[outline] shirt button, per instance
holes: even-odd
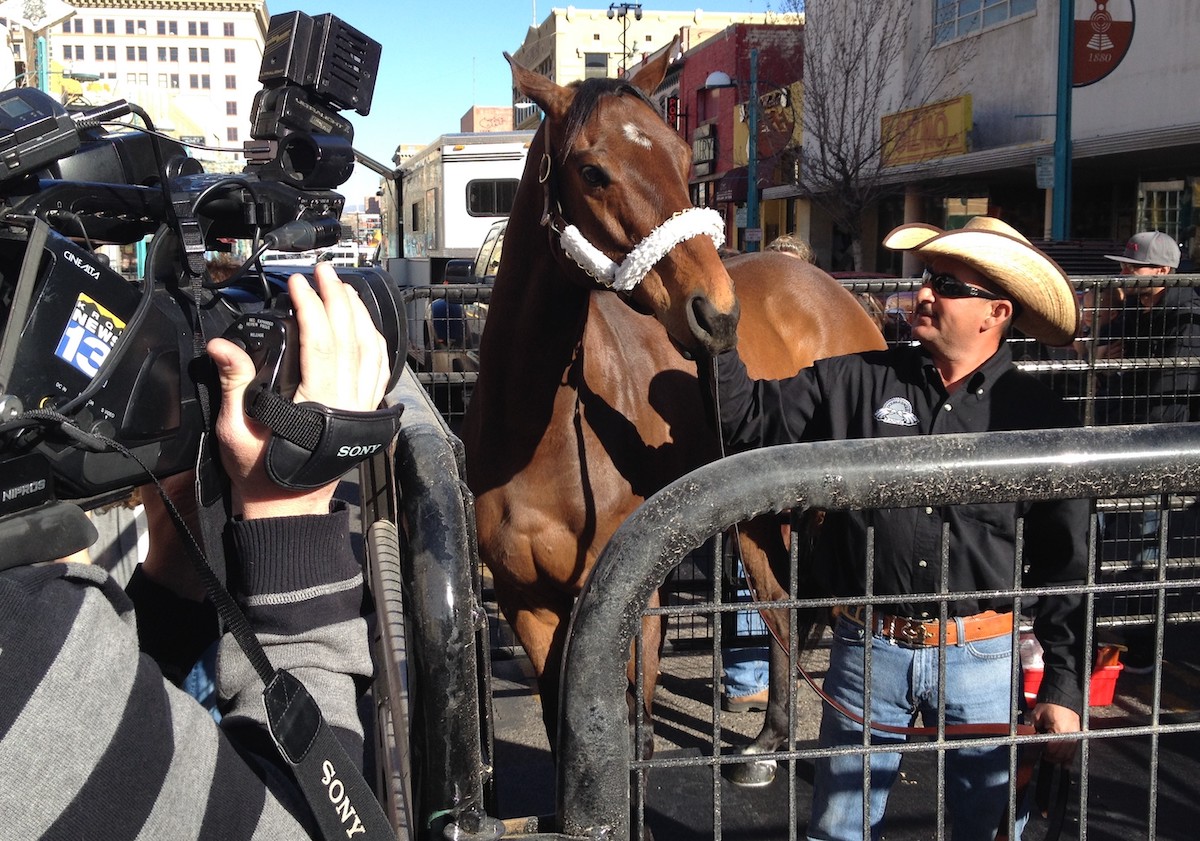
[[[952,410],[952,408],[950,404],[944,404],[944,410],[948,412]]]
[[[926,568],[927,566],[927,561],[923,560],[919,560],[917,565],[921,568]]]
[[[933,513],[933,508],[931,507],[926,507],[925,509],[925,513],[928,514],[932,515]]]
[[[921,618],[929,618],[930,615],[928,611],[922,611],[921,614]]]
[[[981,396],[984,392],[984,388],[979,388],[976,393]]]

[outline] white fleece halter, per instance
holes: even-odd
[[[709,208],[692,207],[678,212],[658,226],[633,249],[619,265],[590,243],[574,225],[567,226],[560,235],[560,243],[565,253],[600,284],[619,292],[627,292],[636,287],[655,264],[680,242],[701,235],[708,235],[718,249],[724,242],[724,220],[721,214]]]

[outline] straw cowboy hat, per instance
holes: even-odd
[[[1020,306],[1013,325],[1026,335],[1048,345],[1062,346],[1070,343],[1077,333],[1079,317],[1078,304],[1073,286],[1061,268],[1012,227],[994,217],[978,216],[971,219],[960,229],[945,231],[924,223],[911,223],[895,228],[883,241],[884,246],[893,250],[914,252],[927,260],[940,256],[956,259],[968,265],[990,280]]]

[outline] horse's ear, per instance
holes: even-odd
[[[677,34],[670,45],[665,49],[661,50],[656,56],[645,62],[637,72],[627,80],[632,85],[640,90],[648,97],[652,96],[664,79],[668,68],[673,58],[677,55],[681,37]]]
[[[557,119],[564,117],[574,94],[566,88],[558,85],[543,75],[525,68],[518,64],[509,53],[503,52],[504,57],[510,65],[515,87],[539,106],[548,118]]]

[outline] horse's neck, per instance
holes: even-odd
[[[505,264],[495,280],[481,352],[481,382],[492,363],[503,367],[503,378],[511,382],[518,379],[526,389],[562,382],[562,372],[571,362],[585,327],[591,294],[589,290],[569,280],[551,252],[545,228],[535,223],[513,226],[518,221],[514,212],[505,235],[506,243]]]

